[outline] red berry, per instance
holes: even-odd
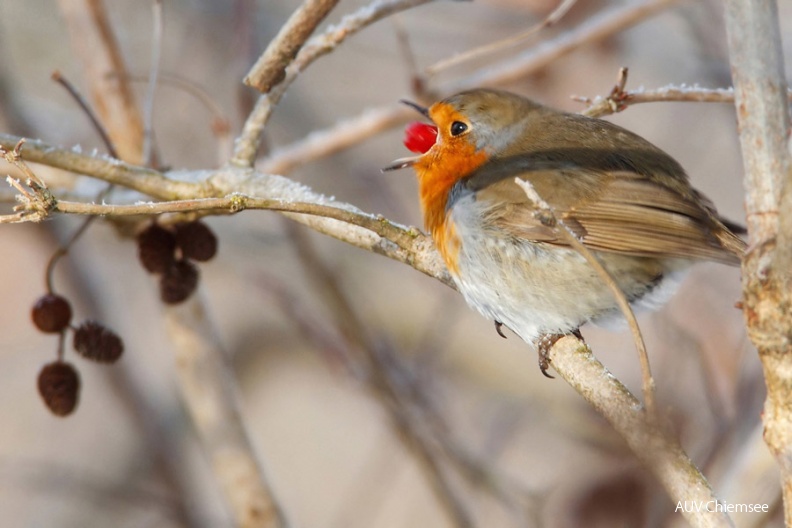
[[[50,333],[59,333],[67,327],[72,317],[72,311],[69,303],[64,297],[54,294],[46,294],[38,299],[32,310],[31,316],[33,321],[37,328],[43,332]]]
[[[427,124],[422,122],[412,122],[405,129],[404,144],[406,148],[415,153],[425,153],[435,144],[438,131],[436,126]]]
[[[71,364],[57,361],[44,366],[38,377],[38,388],[39,392],[50,411],[57,416],[66,416],[72,413],[77,405],[79,397],[80,381],[78,373]]]

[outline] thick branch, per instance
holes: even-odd
[[[239,407],[233,370],[222,347],[213,323],[208,316],[205,305],[199,297],[194,297],[182,306],[167,309],[166,314],[166,325],[175,348],[177,371],[187,407],[204,444],[212,466],[235,520],[235,526],[242,528],[285,528],[289,525],[267,482],[246,432]]]
[[[196,197],[205,196],[201,185],[192,183],[176,181],[166,178],[161,172],[130,164],[109,157],[84,155],[78,151],[58,148],[37,140],[26,140],[21,154],[26,162],[39,163],[79,174],[84,174],[107,182],[138,191],[152,197],[169,200],[185,197]],[[11,151],[22,137],[0,134],[0,146]]]
[[[778,207],[782,180],[789,171],[788,135],[789,120],[780,31],[775,0],[759,0],[749,3],[738,0],[727,0],[726,18],[736,106],[745,174],[747,222],[753,244],[761,244],[776,236]]]
[[[55,148],[38,141],[25,142],[22,155],[27,160],[87,175],[123,186],[165,200],[187,200],[172,204],[174,212],[220,208],[232,212],[246,208],[246,198],[255,207],[288,209],[290,204],[302,202],[304,206],[312,205],[317,211],[324,207],[320,216],[305,209],[299,212],[284,212],[286,216],[317,231],[360,248],[377,253],[410,265],[416,269],[449,285],[454,285],[430,238],[414,229],[399,225],[386,219],[364,213],[355,207],[314,192],[309,188],[281,176],[264,174],[247,169],[227,169],[213,172],[201,171],[164,174],[153,170],[136,167],[112,159],[91,157],[68,150]],[[11,151],[21,138],[0,134],[0,145]],[[169,205],[144,204],[143,209],[154,207],[153,213],[166,212]],[[201,198],[221,198],[221,202],[200,202]],[[143,213],[137,204],[133,214]],[[93,206],[82,204],[84,213]],[[112,214],[112,208],[103,210],[102,214]],[[129,213],[121,207],[119,214]],[[68,212],[81,213],[76,209]]]
[[[745,174],[747,220],[750,238],[750,249],[743,264],[743,304],[750,338],[756,346],[763,364],[767,393],[763,415],[765,440],[780,466],[784,501],[786,526],[792,526],[792,341],[792,322],[789,315],[792,304],[792,247],[792,212],[789,208],[792,198],[792,166],[788,149],[790,126],[786,84],[777,6],[775,0],[757,0],[751,3],[740,0],[726,0],[726,21],[732,74],[735,88],[737,114]],[[786,208],[779,208],[782,198]],[[785,231],[778,232],[782,224]]]
[[[285,76],[285,70],[305,42],[321,22],[337,4],[339,0],[306,0],[280,29],[277,35],[270,43],[244,80],[246,84],[266,94],[272,86],[282,81]]]

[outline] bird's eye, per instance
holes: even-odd
[[[468,130],[468,125],[462,122],[458,121],[454,121],[451,125],[450,132],[452,136],[457,136],[463,133]]]

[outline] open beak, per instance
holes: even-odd
[[[436,134],[436,127],[433,125],[414,123],[423,132],[422,134],[415,131],[410,131],[412,125],[406,129],[405,146],[414,152],[422,152],[417,156],[408,157],[397,159],[389,165],[381,169],[382,172],[393,171],[413,166],[431,147],[435,140]],[[418,104],[407,100],[400,100],[400,102],[412,108],[431,121],[429,113],[429,109]],[[433,129],[434,133],[427,136],[425,129]],[[428,139],[431,143],[425,143]]]
[[[383,172],[393,171],[413,166],[423,155],[422,153],[421,155],[409,157],[401,158],[395,160],[389,165],[380,169]]]
[[[421,114],[428,119],[431,119],[429,115],[429,109],[411,101],[402,99],[400,102],[412,108]]]

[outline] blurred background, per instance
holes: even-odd
[[[427,416],[457,451],[448,467],[487,469],[488,479],[453,478],[478,526],[685,526],[655,480],[643,470],[619,438],[564,381],[544,379],[537,368],[535,352],[512,334],[504,341],[450,289],[409,267],[293,226],[273,212],[253,211],[205,220],[220,238],[220,255],[201,267],[200,296],[209,306],[235,370],[248,431],[282,506],[298,526],[336,528],[454,525],[434,493],[425,469],[394,427],[388,408],[354,369],[356,347],[344,335],[295,245],[307,246],[349,301],[369,342],[389,351],[422,390],[435,413]],[[79,218],[56,217],[43,223],[0,226],[0,424],[0,525],[19,527],[217,527],[233,525],[182,401],[156,283],[138,264],[134,242],[108,223],[96,222],[56,269],[55,287],[72,301],[76,321],[99,319],[123,337],[127,353],[115,367],[98,366],[66,352],[83,379],[79,408],[65,420],[49,414],[35,388],[39,368],[56,357],[57,338],[35,331],[29,309],[43,292],[48,257],[79,227]],[[738,269],[702,263],[692,271],[673,300],[659,312],[641,316],[657,386],[659,406],[689,454],[725,502],[768,502],[773,513],[741,517],[736,526],[780,526],[777,474],[761,439],[760,417],[764,392],[760,364],[743,328]],[[266,148],[273,151],[365,111],[413,97],[413,73],[453,54],[519,33],[542,20],[558,4],[552,0],[481,0],[431,3],[375,23],[303,72],[275,111],[266,131]],[[570,97],[608,95],[622,66],[630,67],[627,89],[685,84],[716,88],[731,85],[720,1],[683,1],[635,26],[584,46],[502,87],[572,112],[586,107]],[[55,69],[87,92],[58,3],[44,0],[10,1],[0,4],[0,131],[89,151],[104,149],[84,114],[49,76]],[[202,88],[236,135],[255,96],[240,80],[299,3],[295,0],[174,0],[165,2],[161,70]],[[655,103],[638,105],[608,119],[641,134],[674,156],[725,217],[742,222],[742,169],[732,104]],[[333,155],[292,168],[286,175],[318,191],[405,225],[421,225],[412,171],[382,174],[379,168],[406,154],[397,126]],[[205,104],[179,87],[163,82],[156,95],[153,122],[161,165],[196,170],[221,166],[227,148],[212,131],[213,114]],[[105,0],[130,75],[144,78],[149,70],[152,36],[152,5],[138,0]],[[494,63],[551,40],[626,2],[592,0],[578,2],[561,22],[517,48],[447,70],[427,80],[430,94]],[[582,332],[600,360],[638,395],[641,374],[630,335],[588,326]],[[37,166],[36,172],[63,191],[90,189],[91,181]],[[366,3],[343,0],[319,31]],[[778,1],[786,36],[792,28],[792,1]],[[135,82],[137,98],[144,98],[145,82]],[[3,212],[11,211],[6,190]]]

